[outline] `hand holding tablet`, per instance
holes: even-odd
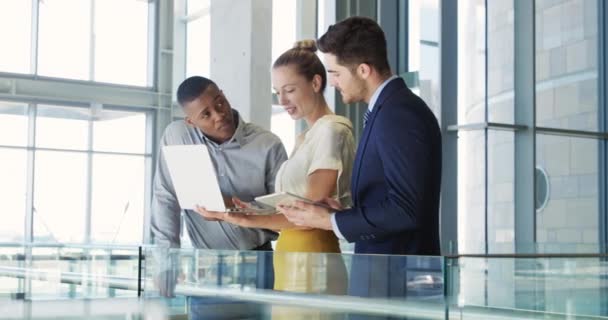
[[[300,201],[322,207],[332,210],[332,208],[327,205],[323,203],[313,201],[293,194],[288,192],[280,192],[254,198],[255,201],[262,204],[270,207],[275,208],[279,205],[284,205],[288,206],[292,203],[296,201]]]

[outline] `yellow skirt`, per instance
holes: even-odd
[[[274,264],[275,280],[274,286],[275,290],[297,292],[322,293],[331,294],[345,294],[347,286],[347,277],[345,265],[340,255],[339,241],[332,231],[320,230],[316,229],[312,230],[287,229],[281,232],[277,242],[273,263]],[[313,254],[315,253],[337,253],[335,254]]]
[[[277,241],[273,262],[275,275],[274,289],[283,291],[317,293],[340,295],[346,294],[347,286],[347,274],[345,265],[340,254],[339,242],[333,232],[318,229],[310,230],[289,229],[282,230]],[[343,316],[313,309],[296,308],[285,306],[272,306],[272,320],[342,320]],[[333,254],[318,254],[320,253],[335,253]]]

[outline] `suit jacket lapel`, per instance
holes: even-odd
[[[374,124],[376,116],[382,108],[383,102],[395,92],[403,88],[407,88],[402,78],[396,78],[388,83],[381,92],[375,104],[372,112],[365,127],[357,149],[353,171],[354,176],[351,182],[351,190],[353,197],[353,202],[356,206],[358,199],[358,186],[361,173],[361,164]]]
[[[357,189],[358,184],[361,171],[361,161],[365,152],[365,151],[373,125],[375,117],[379,108],[377,105],[369,116],[368,120],[363,132],[357,149],[354,166],[353,168],[354,178],[351,183],[351,187],[353,198],[353,202],[357,203],[358,194]]]

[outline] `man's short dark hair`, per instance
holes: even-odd
[[[384,33],[378,24],[370,18],[357,16],[348,18],[329,27],[327,32],[317,41],[317,46],[321,52],[335,55],[339,64],[353,68],[362,63],[366,63],[373,67],[379,72],[384,74],[390,72],[390,69],[387,57],[387,48],[386,39]]]
[[[178,102],[182,107],[186,104],[196,99],[211,85],[216,85],[213,81],[207,78],[199,76],[192,76],[183,81],[179,86],[177,90],[177,98]]]

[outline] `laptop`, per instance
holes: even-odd
[[[215,169],[208,150],[205,145],[171,145],[162,147],[164,155],[169,172],[181,209],[195,210],[197,205],[205,208],[210,211],[229,212],[244,212],[262,214],[269,214],[273,212],[268,208],[254,208],[250,209],[226,208],[221,192]]]

